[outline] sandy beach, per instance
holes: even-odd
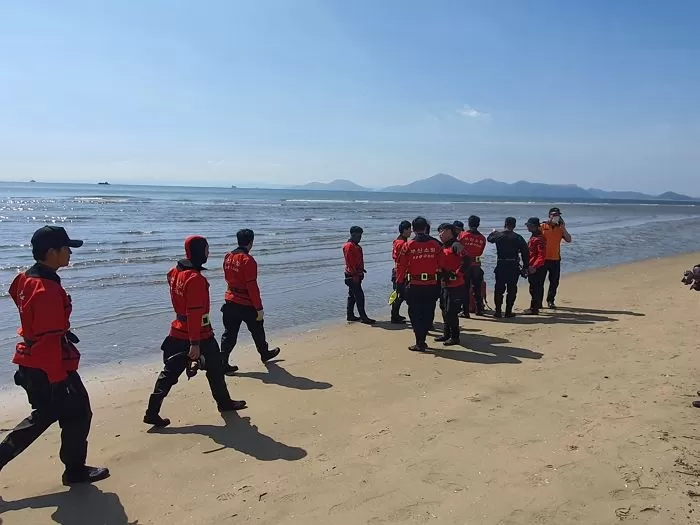
[[[188,382],[184,376],[164,404],[163,415],[173,420],[170,428],[152,432],[140,421],[158,366],[102,377],[85,376],[92,399],[94,415],[89,454],[90,463],[109,466],[113,477],[92,486],[67,489],[60,484],[61,467],[58,457],[58,425],[0,473],[0,520],[3,525],[59,524],[66,525],[186,524],[191,525],[226,523],[367,525],[424,523],[470,525],[659,523],[700,523],[700,411],[689,406],[700,383],[696,365],[699,336],[700,293],[691,292],[679,282],[683,271],[699,261],[698,254],[649,261],[566,276],[561,283],[558,311],[535,318],[463,320],[463,347],[444,349],[437,342],[426,356],[407,351],[413,334],[380,321],[376,327],[340,324],[319,328],[282,341],[282,358],[265,369],[250,346],[236,349],[242,373],[228,380],[233,398],[248,400],[249,409],[224,419],[216,411],[202,374]],[[24,399],[15,394],[2,412],[0,427],[7,430],[28,412]],[[525,308],[529,298],[526,282],[521,280],[518,307]]]

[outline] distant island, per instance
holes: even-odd
[[[295,187],[296,189],[336,191],[373,191],[370,189],[359,185],[351,181],[343,179],[337,179],[327,183],[317,182],[313,182],[300,186]]]
[[[407,193],[468,195],[477,197],[530,198],[558,200],[559,199],[595,200],[639,200],[694,201],[699,200],[689,196],[673,192],[666,192],[659,195],[654,195],[633,191],[609,191],[593,188],[585,189],[577,185],[534,183],[526,181],[507,183],[491,179],[485,179],[470,183],[447,174],[440,173],[425,179],[421,179],[404,185],[396,185],[377,190],[361,186],[349,180],[340,179],[329,182],[313,182],[300,186],[294,186],[293,189],[336,191],[373,191]]]
[[[96,184],[101,185],[110,185],[110,183],[105,181],[106,182],[99,182]]]

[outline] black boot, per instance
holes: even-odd
[[[66,468],[62,477],[62,481],[63,485],[68,486],[85,483],[93,483],[108,478],[110,474],[109,470],[104,467],[100,467],[80,466],[82,467],[70,468]]]
[[[268,349],[261,353],[261,362],[266,363],[272,359],[273,359],[278,356],[280,352],[280,348],[277,347],[272,349]]]
[[[497,318],[502,318],[503,316],[502,310],[503,300],[503,296],[494,296],[495,310],[494,317]]]
[[[346,310],[347,314],[347,318],[346,316],[348,322],[352,322],[359,321],[360,317],[354,315],[355,304],[355,300],[353,298],[349,297],[348,296],[347,302],[347,306]]]
[[[509,297],[506,300],[506,304],[505,317],[508,318],[512,318],[516,316],[513,312],[514,300]]]
[[[170,420],[166,418],[162,418],[159,414],[164,398],[162,395],[156,394],[155,393],[150,395],[148,406],[144,417],[143,422],[160,428],[168,426],[170,424]]]

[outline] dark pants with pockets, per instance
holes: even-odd
[[[549,275],[549,286],[547,296],[547,303],[554,303],[560,281],[561,269],[561,260],[546,260],[544,265],[545,273]]]
[[[365,295],[362,286],[362,282],[353,280],[352,278],[346,277],[345,279],[345,283],[348,288],[347,311],[347,317],[348,319],[354,316],[354,309],[356,305],[358,312],[360,318],[364,319],[368,317],[365,310]]]
[[[165,398],[188,366],[189,341],[168,336],[163,342],[161,348],[163,355],[164,368],[160,373],[156,381],[153,392],[150,397],[147,411],[147,415],[158,415],[161,406]],[[212,395],[218,406],[223,405],[231,401],[225,379],[219,346],[213,334],[210,338],[200,341],[200,352],[204,357],[204,365],[206,369],[206,375]]]
[[[223,324],[225,329],[221,339],[221,350],[223,357],[223,363],[228,363],[229,358],[236,344],[241,325],[245,323],[252,337],[258,353],[262,356],[268,351],[268,345],[264,328],[264,321],[257,321],[257,311],[253,306],[243,305],[232,302],[225,302],[221,309],[223,316]]]
[[[511,311],[516,301],[518,280],[520,276],[520,271],[519,264],[515,261],[498,261],[494,271],[495,275],[494,298],[495,306],[496,310],[501,310],[504,296],[507,292],[506,299],[506,310]]]
[[[542,303],[544,296],[544,289],[546,274],[545,266],[542,267],[538,268],[536,272],[532,273],[528,276],[529,285],[529,289],[531,297],[531,304],[530,309],[537,312],[542,307]]]
[[[445,287],[441,289],[440,304],[443,321],[443,333],[444,337],[455,340],[459,339],[460,330],[459,323],[459,313],[462,308],[465,295],[465,290],[463,285],[458,287]]]
[[[18,424],[6,437],[0,445],[0,468],[4,466],[28,447],[48,429],[53,423],[58,422],[61,428],[61,437],[60,458],[67,470],[78,469],[85,466],[88,446],[87,439],[91,425],[92,413],[88,393],[77,372],[69,372],[66,380],[59,383],[50,384],[47,376],[43,370],[20,366],[14,377],[15,383],[26,391],[29,402],[33,409],[31,415]]]
[[[408,313],[417,343],[424,344],[426,341],[428,332],[434,321],[435,311],[437,301],[440,295],[440,285],[408,285],[406,288],[406,301],[408,305]]]

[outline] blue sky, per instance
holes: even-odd
[[[616,189],[691,191],[700,175],[700,3],[690,0],[545,1],[541,0],[347,0],[74,1],[2,2],[0,13],[0,180],[147,182],[181,184],[296,183],[345,177],[375,188],[445,172],[470,181],[490,177],[510,182],[523,179]]]

